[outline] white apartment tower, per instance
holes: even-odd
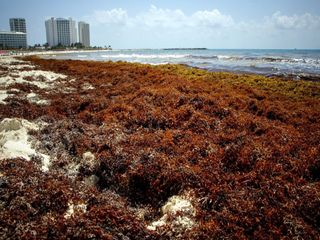
[[[45,21],[46,30],[47,42],[52,48],[52,46],[56,46],[60,44],[64,46],[69,46],[77,42],[77,36],[76,23],[70,17],[69,19],[59,18],[55,19],[55,17]]]
[[[90,33],[89,24],[81,21],[81,22],[78,23],[79,40],[79,41],[82,45],[86,47],[90,47]]]
[[[47,42],[50,47],[58,45],[57,28],[56,22],[54,18],[52,18],[45,21],[46,33]]]

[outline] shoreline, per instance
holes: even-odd
[[[126,61],[122,61],[120,62],[133,63],[138,63],[146,65],[156,66],[167,65],[178,65],[185,66],[192,69],[197,69],[215,73],[221,72],[222,73],[241,74],[252,75],[252,76],[256,75],[265,77],[270,78],[277,78],[285,80],[301,81],[301,80],[305,81],[320,82],[320,75],[316,74],[304,73],[303,72],[298,74],[287,74],[281,73],[283,74],[269,73],[257,73],[246,71],[235,70],[235,71],[223,69],[208,69],[190,65],[181,63],[158,63],[160,64],[152,63],[134,62]],[[69,59],[72,60],[85,61],[102,62],[106,62],[111,60],[100,61],[102,60],[74,59]],[[46,54],[36,54],[33,56],[39,56],[39,57],[47,55],[56,55],[53,53],[50,53]],[[79,53],[77,52],[64,52],[60,54],[73,53]],[[65,59],[57,59],[60,60],[67,60]],[[109,50],[104,50],[107,51],[111,51]],[[116,61],[111,61],[114,62],[118,62]],[[97,51],[93,51],[91,52],[95,52]],[[34,55],[30,55],[28,56],[32,56]]]
[[[33,56],[52,55],[54,55],[59,54],[57,55],[64,54],[74,53],[93,52],[106,52],[111,51],[113,50],[103,49],[99,50],[54,50],[36,51],[32,51],[20,52],[4,54],[0,55],[0,59],[2,57],[18,57]],[[8,51],[12,51],[10,50],[5,50]]]
[[[47,58],[83,60],[108,61],[116,61],[139,62],[145,64],[157,65],[174,64],[181,64],[214,72],[226,72],[248,74],[256,74],[268,77],[278,77],[287,80],[295,80],[320,81],[320,74],[318,66],[319,62],[317,53],[312,50],[308,53],[300,52],[303,50],[282,50],[280,53],[275,50],[257,50],[249,53],[244,50],[206,50],[205,53],[192,53],[192,51],[185,51],[172,50],[169,55],[164,49],[140,49],[142,50],[80,50],[33,52],[27,53],[27,55],[35,55],[33,54]],[[103,51],[106,53],[103,55]]]
[[[132,239],[159,239],[163,238],[200,239],[209,239],[213,236],[224,238],[305,238],[318,236],[317,226],[320,182],[318,177],[320,145],[320,83],[309,81],[287,81],[255,75],[212,72],[179,65],[162,65],[154,66],[137,63],[47,59],[29,56],[22,58],[0,58],[0,156],[0,182],[3,207],[0,216],[5,227],[0,230],[1,236],[19,238],[25,236],[64,238],[75,236],[82,238],[98,238],[126,237]],[[299,226],[299,232],[294,231]]]
[[[285,80],[299,81],[303,81],[320,82],[320,75],[314,74],[305,73],[293,74],[279,74],[271,73],[267,74],[236,70],[235,71],[223,69],[208,69],[189,65],[185,64],[169,63],[161,63],[157,64],[153,63],[145,63],[141,62],[140,64],[148,65],[152,66],[171,65],[178,65],[185,66],[192,69],[197,69],[215,73],[220,73],[218,72],[224,73],[239,74],[250,75],[255,76],[253,75],[261,76],[269,78],[277,78]],[[61,51],[33,52],[29,54],[21,55],[0,55],[0,59],[7,57],[16,57],[20,58],[36,56],[41,57],[45,56],[49,57],[48,59],[56,59],[54,58],[50,58],[50,54],[51,55],[60,55],[72,53],[98,52],[102,51],[103,52],[108,52],[113,50],[79,50],[75,51]],[[106,62],[111,60],[100,61],[102,60],[74,59],[69,59],[72,60],[83,61]],[[133,64],[136,62],[124,61],[120,62],[133,63]],[[57,59],[60,60],[70,60],[68,59]],[[116,60],[112,62],[117,62]]]
[[[174,64],[180,64],[211,71],[252,74],[256,74],[271,77],[282,77],[286,79],[316,81],[320,80],[320,74],[318,68],[319,61],[317,59],[305,57],[298,57],[293,55],[285,56],[271,56],[267,52],[263,55],[259,57],[255,56],[247,55],[242,56],[235,52],[231,53],[225,52],[226,53],[212,52],[211,55],[207,53],[202,56],[194,55],[189,51],[181,53],[175,50],[169,54],[164,50],[159,49],[155,52],[149,52],[154,50],[138,50],[132,53],[120,52],[115,53],[104,55],[95,54],[88,56],[77,56],[76,54],[68,53],[63,57],[64,55],[56,56],[57,59],[91,60],[100,61],[124,61],[133,63],[138,62],[145,64],[157,65]],[[200,61],[206,61],[203,64],[199,63],[199,59],[204,59]],[[278,63],[274,66],[274,62]],[[291,63],[288,65],[284,65],[287,63]],[[308,63],[309,65],[303,65]],[[313,70],[310,70],[311,66]],[[86,59],[88,57],[91,59]],[[295,64],[299,62],[296,66]]]

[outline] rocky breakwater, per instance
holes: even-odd
[[[0,239],[63,239],[67,238],[88,239],[195,239],[230,238],[248,239],[255,238],[304,238],[315,239],[319,236],[320,200],[320,146],[320,84],[315,82],[294,81],[250,75],[223,73],[212,73],[176,65],[153,66],[138,64],[103,62],[46,60],[32,57],[22,59],[0,58]]]

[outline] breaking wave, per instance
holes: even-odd
[[[189,56],[190,55],[176,54],[158,54],[160,55],[152,54],[115,54],[113,55],[101,55],[102,58],[107,58],[130,59],[134,58],[141,59],[174,59],[185,58]]]

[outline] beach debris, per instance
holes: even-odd
[[[89,83],[85,83],[82,85],[82,89],[85,90],[92,90],[96,88]]]
[[[26,98],[27,98],[29,102],[34,103],[38,105],[48,105],[49,103],[49,101],[48,100],[40,99],[38,95],[37,94],[32,92],[32,93],[27,94]]]
[[[0,104],[7,104],[4,100],[9,97],[13,95],[12,94],[8,94],[6,90],[0,90]]]

